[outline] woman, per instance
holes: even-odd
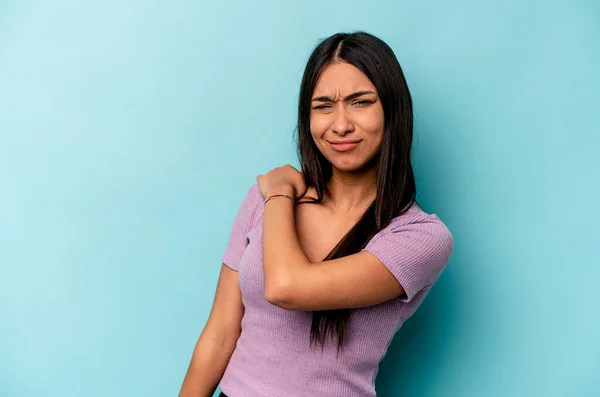
[[[360,32],[349,34],[337,34],[321,42],[310,57],[301,84],[298,115],[299,153],[302,173],[288,165],[258,176],[256,185],[251,187],[237,214],[226,250],[210,317],[197,343],[180,396],[211,396],[219,383],[225,397],[284,396],[375,396],[374,382],[379,365],[394,334],[406,319],[414,313],[448,261],[453,247],[452,235],[437,216],[425,213],[415,202],[416,188],[410,159],[413,129],[412,101],[402,70],[392,50],[375,36]]]

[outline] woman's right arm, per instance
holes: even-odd
[[[178,397],[208,397],[212,396],[224,373],[235,347],[241,331],[241,321],[244,311],[238,279],[238,273],[225,265],[222,265],[214,300],[209,318],[196,344],[191,361]]]

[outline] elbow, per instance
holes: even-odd
[[[290,283],[284,282],[272,282],[270,283],[265,283],[265,297],[268,303],[281,308],[289,310],[293,310],[293,296],[291,287]]]

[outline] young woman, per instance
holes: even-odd
[[[258,176],[238,211],[226,250],[210,317],[198,341],[179,396],[211,396],[217,386],[229,397],[294,396],[360,397],[375,396],[374,382],[379,365],[395,332],[414,313],[449,260],[453,247],[452,235],[437,216],[424,212],[415,201],[416,190],[411,161],[413,126],[412,101],[402,70],[393,52],[383,41],[367,33],[335,34],[320,43],[310,57],[301,83],[298,118],[300,172],[288,165]]]

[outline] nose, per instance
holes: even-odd
[[[347,112],[343,109],[338,109],[335,113],[335,118],[332,123],[331,128],[334,133],[338,135],[343,136],[350,132],[354,131],[354,125],[348,117]]]

